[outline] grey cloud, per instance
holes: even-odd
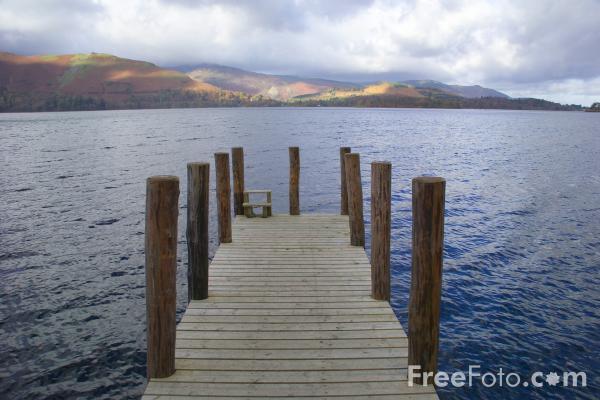
[[[275,0],[181,0],[159,0],[166,5],[177,5],[193,9],[201,7],[220,6],[243,11],[248,18],[252,19],[258,28],[265,29],[302,31],[308,28],[307,19],[313,16],[326,17],[334,21],[356,13],[372,5],[375,0],[348,0],[344,1],[310,0],[287,1]]]
[[[558,93],[562,90],[576,90],[583,96],[593,96],[593,92],[581,94],[586,82],[597,88],[600,75],[600,31],[597,27],[600,13],[600,0],[561,1],[525,1],[512,0],[472,2],[466,0],[436,1],[349,0],[345,1],[298,0],[294,1],[270,0],[241,1],[227,0],[65,0],[0,0],[0,50],[26,54],[102,51],[169,65],[215,62],[261,71],[363,81],[428,78],[454,83],[481,84],[512,90],[516,93]],[[574,80],[585,82],[574,86],[560,83]],[[121,12],[125,4],[135,11]]]
[[[22,19],[32,27],[17,29],[0,29],[0,51],[7,51],[22,54],[38,54],[57,53],[80,52],[82,47],[93,49],[91,43],[95,37],[95,32],[89,31],[90,27],[95,19],[103,14],[103,6],[91,0],[49,0],[45,1],[25,0],[5,0],[0,3],[1,13],[10,13],[9,17]]]
[[[519,46],[519,57],[523,64],[516,71],[491,65],[487,79],[494,80],[511,81],[516,83],[537,82],[561,79],[576,78],[588,79],[600,76],[600,31],[597,27],[600,14],[600,1],[523,2],[520,17],[507,21],[503,31],[509,41]]]

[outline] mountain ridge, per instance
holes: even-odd
[[[178,69],[186,72],[189,77],[197,81],[210,84],[225,90],[239,91],[252,95],[261,95],[279,101],[287,101],[296,96],[316,93],[334,87],[347,88],[360,86],[354,83],[315,78],[307,78],[290,75],[284,75],[268,74],[250,71],[239,68],[215,64],[205,63],[187,67],[178,67]]]
[[[0,111],[43,111],[111,109],[264,106],[317,106],[479,108],[579,110],[581,106],[566,106],[537,99],[512,99],[504,93],[477,85],[468,86],[447,84],[431,80],[419,80],[392,82],[357,83],[316,78],[306,78],[289,75],[279,75],[248,71],[238,68],[206,63],[188,66],[165,68],[149,62],[129,59],[100,53],[25,56],[0,51]]]
[[[494,89],[486,88],[479,85],[451,85],[433,80],[420,80],[390,81],[360,83],[317,78],[309,78],[291,75],[281,75],[260,73],[246,70],[240,68],[208,63],[202,63],[192,66],[186,66],[174,67],[174,69],[187,73],[192,79],[217,86],[223,89],[240,91],[254,95],[260,94],[276,100],[287,101],[295,97],[318,93],[333,89],[359,89],[383,83],[398,84],[404,84],[419,89],[438,89],[462,97],[468,98],[495,97],[509,98],[511,97]],[[288,87],[295,84],[293,88]]]
[[[509,98],[511,97],[497,90],[479,86],[481,85],[467,85],[447,84],[433,80],[409,80],[401,82],[417,88],[437,88],[463,97],[470,98],[492,97]]]

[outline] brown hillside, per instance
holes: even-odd
[[[169,90],[200,92],[215,92],[220,90],[209,84],[195,81],[181,72],[163,69],[151,63],[126,59],[110,55],[93,53],[52,56],[23,56],[7,53],[0,53],[0,87],[12,93],[29,93],[40,99],[45,96],[54,94],[83,96],[103,99],[107,101],[116,102],[127,99],[133,94],[140,95]]]
[[[222,89],[246,93],[252,96],[258,95],[275,100],[286,101],[294,97],[319,93],[328,90],[338,88],[355,88],[359,86],[346,82],[341,82],[322,79],[304,78],[292,76],[274,75],[247,71],[231,67],[209,64],[204,64],[183,69],[189,70],[188,75],[196,81],[210,84]]]

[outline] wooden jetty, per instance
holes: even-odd
[[[178,190],[175,177],[152,177],[148,183],[146,231],[148,328],[148,382],[143,399],[281,399],[285,398],[324,399],[438,399],[434,386],[407,382],[407,364],[419,364],[424,371],[436,371],[441,275],[441,250],[443,226],[443,180],[436,178],[415,179],[413,190],[418,202],[413,210],[417,226],[413,231],[413,252],[419,255],[413,262],[413,280],[409,318],[414,338],[409,339],[389,305],[390,289],[390,231],[391,165],[387,163],[372,164],[372,258],[368,259],[364,249],[364,233],[359,158],[348,150],[340,153],[347,172],[342,175],[341,215],[311,214],[270,216],[266,218],[249,218],[240,214],[233,220],[221,212],[230,195],[223,176],[229,177],[229,171],[217,171],[217,194],[221,243],[210,265],[206,261],[208,164],[189,164],[187,173],[191,183],[187,199],[198,204],[188,208],[188,250],[198,253],[190,260],[189,275],[196,282],[190,286],[190,303],[179,324],[175,328],[176,209]],[[290,149],[291,213],[300,214],[298,187],[299,169],[298,149]],[[236,182],[235,214],[245,213],[241,207],[243,182]],[[228,169],[221,152],[217,157],[217,168]],[[233,178],[243,176],[238,170]]]

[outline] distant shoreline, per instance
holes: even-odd
[[[255,107],[342,107],[375,108],[421,108],[444,109],[496,109],[519,110],[576,111],[582,111],[586,109],[579,105],[565,105],[535,98],[508,98],[492,97],[470,98],[451,97],[443,98],[407,97],[391,94],[383,94],[327,98],[329,99],[295,98],[285,102],[258,96],[252,96],[242,93],[219,91],[211,93],[176,90],[162,90],[158,92],[135,94],[116,93],[105,96],[92,96],[61,94],[11,92],[0,87],[0,112],[40,112],[65,111],[120,110],[186,108]]]
[[[377,110],[463,110],[510,111],[536,111],[559,112],[580,112],[589,111],[586,109],[577,110],[573,109],[529,109],[487,108],[471,108],[441,107],[376,107],[354,106],[320,106],[292,105],[284,104],[286,105],[268,106],[249,106],[245,105],[235,106],[225,106],[183,107],[165,107],[143,108],[117,108],[66,110],[42,110],[12,111],[0,110],[0,115],[13,114],[57,113],[93,112],[112,111],[137,111],[168,110],[217,109],[257,109],[261,108],[270,109],[359,109],[366,110],[370,109]]]

